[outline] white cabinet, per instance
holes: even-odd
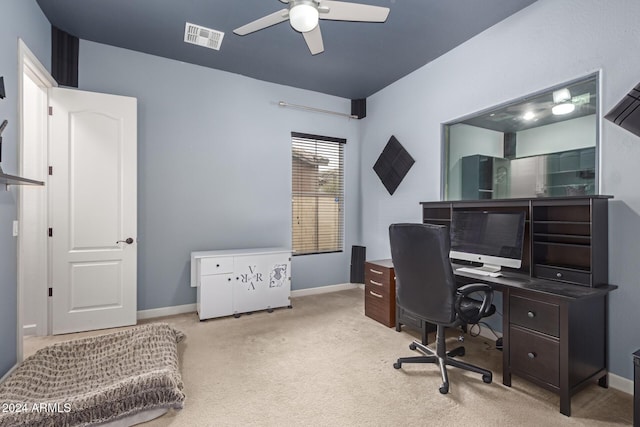
[[[255,249],[208,251],[191,252],[191,286],[197,286],[197,311],[201,320],[216,317],[240,314],[259,310],[290,306],[290,278],[291,250],[283,248],[261,248]]]

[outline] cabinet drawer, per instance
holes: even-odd
[[[375,264],[366,262],[365,267],[365,283],[376,282],[376,284],[384,286],[389,286],[393,281],[393,269],[385,267]]]
[[[388,293],[379,290],[366,285],[365,290],[365,304],[367,300],[371,301],[375,301],[375,303],[379,303],[389,307],[390,303],[390,299]]]
[[[216,258],[200,258],[200,268],[199,275],[208,275],[212,274],[233,273],[233,257],[220,257]]]
[[[384,278],[376,277],[371,276],[373,275],[365,275],[365,285],[373,289],[377,288],[377,289],[388,293],[390,289],[390,284],[389,280],[384,280]]]
[[[510,319],[511,323],[556,337],[559,337],[559,306],[554,304],[534,300],[514,295],[510,296]]]
[[[365,315],[389,327],[394,326],[395,324],[395,304],[391,305],[387,296],[386,296],[373,290],[366,289],[365,290]]]
[[[368,295],[371,291],[372,292],[383,296],[385,301],[391,300],[392,295],[395,301],[395,292],[391,292],[390,285],[380,285],[372,282],[368,280],[365,280],[365,291]]]
[[[558,387],[559,385],[559,344],[558,340],[533,332],[522,329],[516,326],[510,326],[510,353],[511,367],[515,374],[523,374],[538,379],[545,383]]]
[[[587,286],[591,286],[591,273],[554,268],[554,267],[535,265],[534,272],[535,276],[539,278],[567,282]]]

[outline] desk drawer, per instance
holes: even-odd
[[[389,327],[395,326],[395,303],[392,308],[389,302],[388,296],[386,296],[373,290],[366,286],[365,291],[365,315]]]
[[[393,282],[393,269],[385,267],[375,264],[367,262],[365,265],[365,283],[371,283],[378,286],[384,286],[388,287]]]
[[[511,367],[514,373],[533,377],[545,383],[558,387],[559,385],[559,344],[558,340],[533,332],[525,330],[516,326],[510,326],[510,353]]]
[[[557,268],[545,266],[535,265],[534,272],[535,276],[542,279],[546,279],[571,283],[587,286],[591,286],[591,273]]]
[[[514,295],[510,296],[510,322],[517,325],[540,332],[559,338],[559,306],[554,304],[534,300]]]

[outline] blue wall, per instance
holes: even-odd
[[[359,154],[358,121],[340,117],[282,108],[276,104],[280,100],[335,111],[350,112],[350,100],[259,81],[242,76],[82,40],[80,46],[79,89],[132,96],[138,98],[138,310],[195,303],[195,289],[189,286],[190,251],[291,245],[291,131],[347,138],[345,157],[346,227],[345,252],[334,254],[294,257],[292,264],[292,288],[297,289],[349,282],[350,247],[359,241]],[[204,49],[202,55],[216,54]]]
[[[50,67],[50,25],[34,0],[3,0],[0,6],[1,19],[0,26],[0,76],[4,76],[6,98],[0,101],[0,122],[6,119],[10,122],[2,136],[2,168],[5,173],[17,174],[18,170],[17,148],[19,135],[18,116],[18,79],[17,75],[18,63],[18,38],[21,38],[46,67]],[[5,191],[5,185],[0,185],[0,344],[0,378],[15,365],[17,349],[17,279],[16,238],[12,236],[12,221],[17,219],[17,190],[15,186],[10,187],[10,191]]]

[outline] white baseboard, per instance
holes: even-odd
[[[304,289],[295,290],[291,291],[291,297],[296,297],[321,294],[340,291],[350,289],[354,289],[362,286],[361,284],[353,283],[343,283],[345,284],[340,284],[324,286]]]
[[[23,328],[23,336],[28,336],[37,335],[37,325],[33,324],[31,325],[24,325]]]
[[[19,364],[17,363],[1,378],[0,379],[0,383],[1,385],[4,381],[6,379],[16,370]]]
[[[152,309],[145,310],[141,310],[137,312],[137,318],[138,320],[169,316],[187,313],[196,312],[196,305],[194,302],[193,304],[189,304],[167,307]]]
[[[144,310],[137,311],[137,319],[139,320],[156,318],[194,312],[197,310],[195,302],[194,304],[189,304],[152,309]],[[291,296],[295,297],[333,292],[356,288],[363,285],[360,284],[346,283],[344,284],[331,285],[307,289],[295,290],[291,291]]]
[[[610,387],[628,394],[633,395],[634,393],[634,384],[633,380],[622,377],[615,374],[609,373],[609,387]]]

